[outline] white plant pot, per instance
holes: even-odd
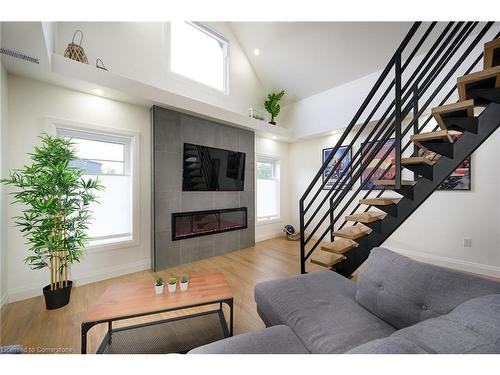
[[[185,281],[187,282],[180,282],[180,290],[182,291],[186,291],[188,288],[189,281]]]
[[[164,289],[164,285],[160,285],[160,286],[155,285],[155,294],[162,294]]]
[[[177,284],[168,284],[168,292],[170,293],[174,293],[176,292],[176,288]]]

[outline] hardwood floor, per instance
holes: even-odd
[[[9,304],[3,309],[0,331],[0,341],[1,345],[18,344],[35,352],[40,352],[39,348],[52,352],[57,351],[71,353],[80,353],[80,326],[82,319],[88,308],[97,297],[101,295],[107,286],[111,284],[139,280],[151,280],[152,285],[156,274],[150,271],[143,271],[73,288],[70,305],[57,310],[47,311],[41,296]],[[298,242],[277,238],[258,243],[253,247],[183,265],[156,273],[166,279],[172,275],[193,274],[216,270],[222,271],[233,290],[235,303],[234,318],[235,335],[265,327],[257,313],[253,293],[255,284],[280,277],[300,274]],[[107,328],[102,324],[92,328],[88,337],[88,353],[95,352]],[[115,323],[116,327],[127,324],[143,322],[180,315],[182,312],[159,314],[153,317],[139,318]],[[207,310],[208,308],[190,309],[190,312]]]

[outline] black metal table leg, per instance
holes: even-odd
[[[109,321],[108,324],[108,344],[111,344],[112,340],[112,321]]]
[[[90,329],[91,328],[92,328],[94,324],[92,323],[82,323],[81,328],[81,354],[86,354],[87,352],[87,334]]]
[[[230,310],[230,322],[229,335],[232,336],[233,336],[233,298],[232,298],[228,301],[228,305]]]

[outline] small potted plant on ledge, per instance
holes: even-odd
[[[79,261],[83,254],[83,248],[88,238],[86,234],[91,217],[90,204],[97,201],[95,191],[104,189],[97,179],[83,179],[84,170],[70,165],[77,159],[72,140],[57,138],[44,134],[40,137],[42,145],[36,147],[31,155],[32,164],[21,169],[11,171],[9,178],[0,180],[0,183],[12,185],[18,189],[13,192],[13,203],[19,203],[23,205],[21,213],[16,219],[15,224],[21,231],[32,254],[24,260],[34,270],[48,268],[50,276],[50,283],[42,289],[47,309],[57,309],[69,303],[73,282],[68,279],[70,264]]]
[[[179,285],[180,285],[180,290],[182,291],[186,291],[188,289],[189,279],[187,275],[185,275],[181,277]]]
[[[170,277],[168,281],[168,292],[170,293],[174,293],[176,292],[177,280],[175,277]]]
[[[280,91],[282,92],[268,94],[267,99],[264,103],[265,107],[265,108],[269,113],[271,116],[271,120],[269,123],[273,125],[276,125],[275,118],[279,115],[280,111],[280,106],[279,102],[285,94],[285,90]]]
[[[159,278],[156,278],[155,289],[155,294],[162,294],[164,289],[164,282],[162,278],[161,277],[157,277]]]

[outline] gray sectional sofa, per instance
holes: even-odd
[[[384,248],[377,248],[372,250],[356,283],[330,271],[318,272],[261,283],[255,287],[255,297],[259,314],[268,328],[236,336],[194,349],[190,353],[276,354],[281,353],[470,353],[500,353],[500,282],[415,261]]]

